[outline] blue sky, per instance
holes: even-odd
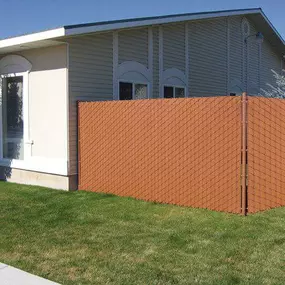
[[[235,1],[231,0],[172,0],[99,0],[0,0],[0,7],[1,11],[0,22],[0,38],[13,36],[56,27],[64,25],[98,21],[118,19],[133,17],[154,16],[159,15],[217,10],[261,7],[275,27],[284,39],[285,37],[285,0],[239,0]]]

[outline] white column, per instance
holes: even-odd
[[[148,30],[148,68],[150,72],[151,76],[150,85],[149,98],[153,98],[153,31],[152,27],[149,27]]]
[[[162,83],[163,77],[163,28],[161,25],[159,28],[159,97],[162,98],[163,98],[163,81]]]
[[[185,24],[185,68],[186,86],[186,97],[190,97],[189,80],[189,73],[190,75],[189,66],[189,25],[187,21]]]
[[[116,31],[117,32],[113,32],[113,99],[115,100],[119,100],[118,87],[118,80],[117,76],[118,68],[118,32]]]

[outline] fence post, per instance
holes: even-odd
[[[248,211],[247,194],[247,154],[248,148],[247,150],[248,145],[247,138],[248,134],[247,130],[248,124],[248,119],[247,108],[248,102],[247,93],[243,91],[241,100],[242,102],[242,155],[241,168],[242,166],[241,173],[241,199],[242,199],[241,203],[241,207],[242,215],[246,216]]]
[[[79,190],[81,182],[81,178],[80,177],[81,173],[80,168],[81,164],[80,147],[80,113],[79,106],[80,101],[78,99],[76,102],[76,106],[77,122],[76,121],[77,125],[77,159],[77,189]]]

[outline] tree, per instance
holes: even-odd
[[[277,73],[276,71],[272,70],[271,70],[276,81],[276,86],[272,86],[274,85],[267,83],[266,85],[270,88],[267,90],[261,89],[262,93],[261,94],[266,97],[275,98],[279,98],[284,99],[285,97],[285,70],[283,70],[283,75]]]

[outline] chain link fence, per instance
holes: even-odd
[[[78,102],[79,138],[79,189],[128,196],[149,201],[196,207],[228,212],[246,214],[285,205],[285,100],[259,97],[247,97],[245,92],[242,97],[218,97],[124,101],[94,102]]]
[[[151,201],[204,208],[221,211],[240,213],[241,207],[240,173],[241,157],[241,110],[240,97],[209,97],[207,98],[161,99],[130,101],[86,102],[79,102],[79,189],[108,193]]]
[[[285,100],[281,99],[258,97],[249,97],[248,100],[248,184],[248,212],[252,213],[276,207],[285,205],[285,119]]]

